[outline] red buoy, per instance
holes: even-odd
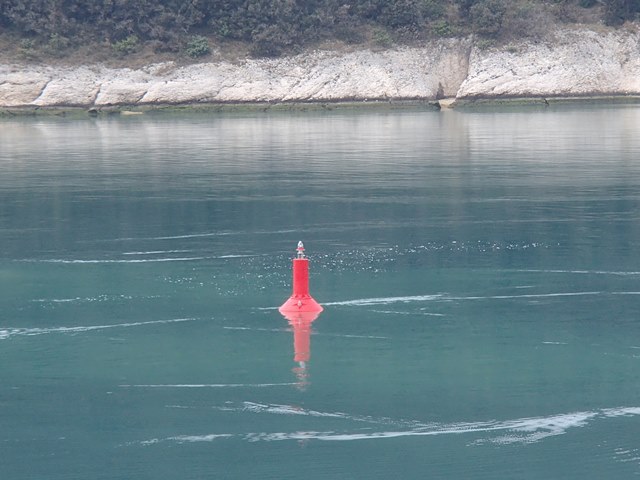
[[[298,242],[296,258],[293,259],[293,291],[291,297],[278,309],[285,317],[287,313],[299,313],[304,312],[315,313],[319,313],[323,311],[323,307],[312,298],[309,293],[309,260],[305,256],[303,242]]]

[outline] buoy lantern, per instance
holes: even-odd
[[[292,313],[301,313],[305,312],[312,313],[319,313],[323,311],[323,307],[312,298],[309,293],[309,262],[304,253],[304,246],[302,242],[298,242],[296,257],[293,260],[293,291],[291,296],[283,305],[279,307],[279,311],[284,315]]]

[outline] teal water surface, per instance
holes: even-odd
[[[574,479],[637,478],[640,468],[640,107],[460,112],[349,112],[163,116],[74,120],[40,118],[4,119],[0,126],[0,479],[334,479],[357,478]],[[312,294],[326,309],[308,328],[291,325],[276,309],[291,293],[291,262],[298,240],[304,240],[310,260]]]

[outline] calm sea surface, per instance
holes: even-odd
[[[382,111],[232,115],[150,116],[72,120],[41,118],[0,120],[0,479],[425,479],[627,479],[640,477],[640,107],[464,112]],[[291,294],[291,262],[298,240],[304,241],[311,264],[311,293],[326,309],[311,325],[292,325],[275,309]]]

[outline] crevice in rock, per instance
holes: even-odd
[[[472,54],[475,47],[473,41],[469,40],[462,56],[461,57],[462,67],[465,72],[464,77],[461,81],[457,88],[455,96],[457,99],[460,94],[462,87],[469,78],[470,73],[471,61]]]
[[[148,91],[149,90],[145,90],[133,103],[136,105],[138,105],[142,103],[143,98],[147,95]]]
[[[95,106],[96,106],[97,99],[101,92],[103,84],[101,82],[98,86],[97,90],[93,98],[90,102],[90,105]]]
[[[35,103],[39,101],[42,96],[43,96],[45,91],[50,84],[53,80],[50,79],[46,81],[39,94],[32,102],[33,103]]]

